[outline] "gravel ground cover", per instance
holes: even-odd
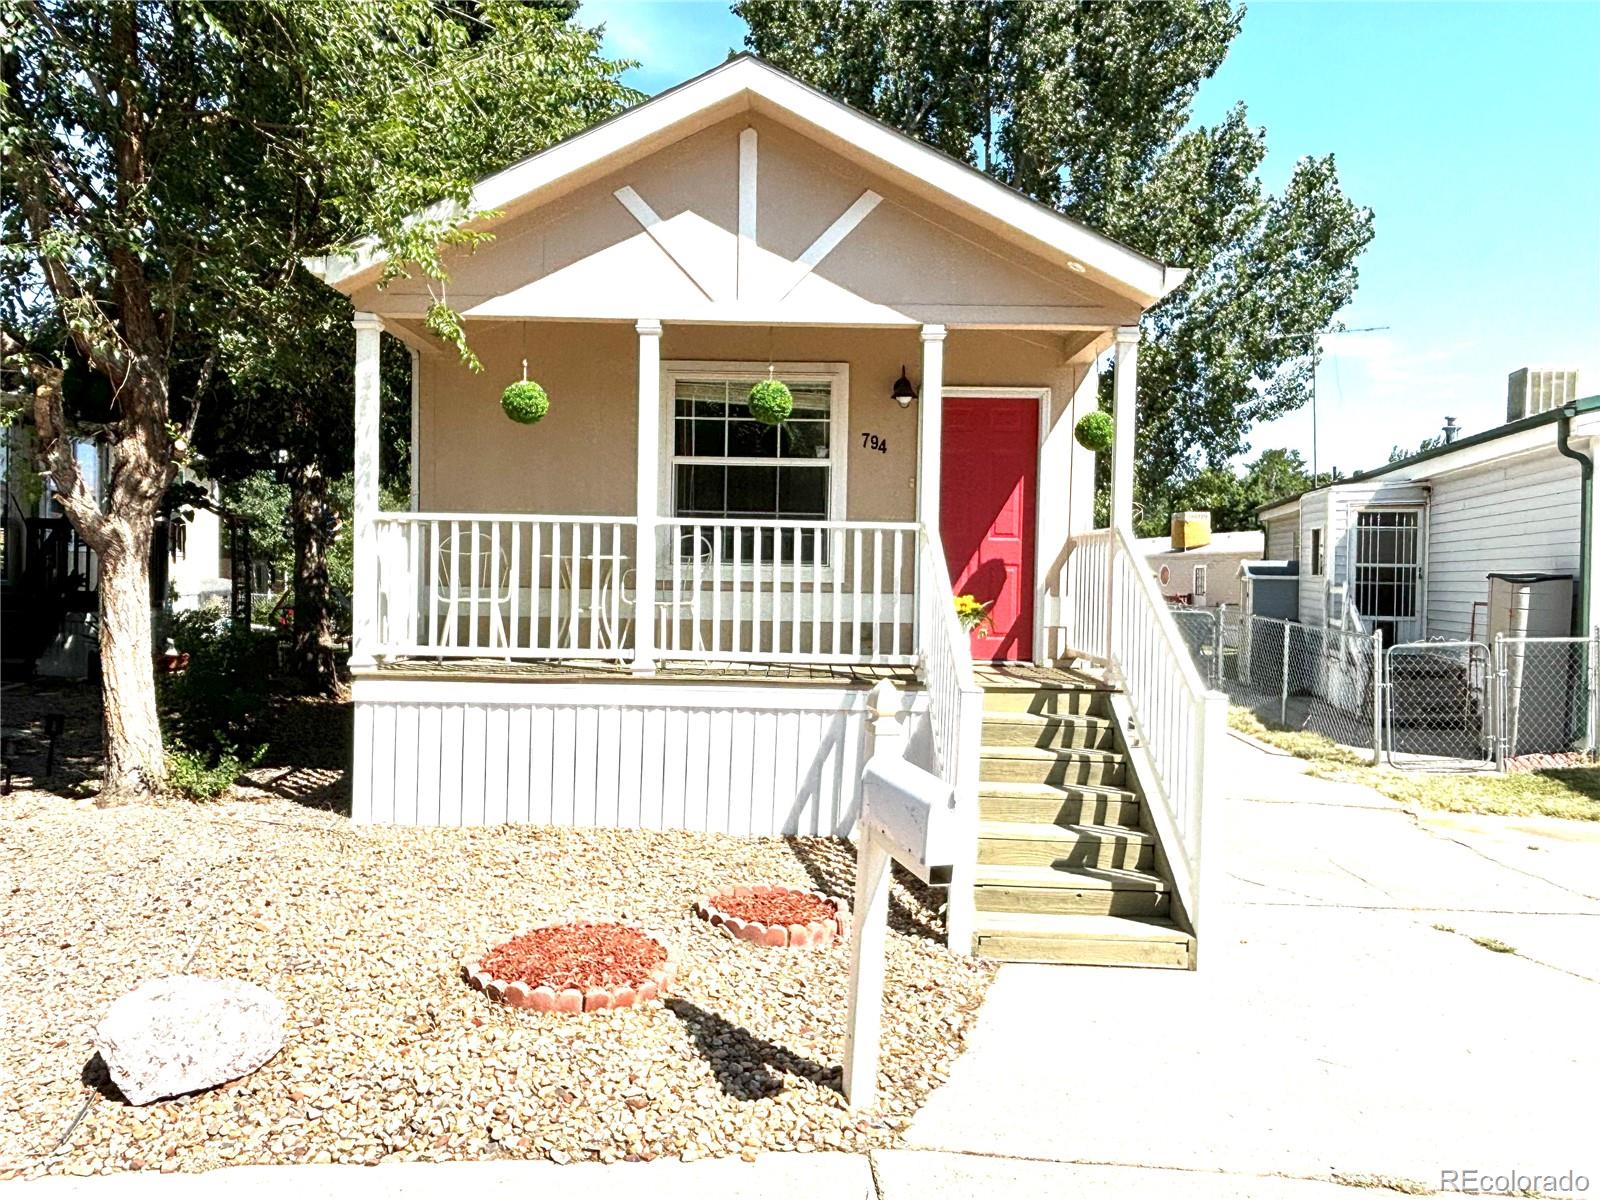
[[[781,883],[850,898],[854,859],[841,842],[628,831],[506,827],[484,830],[393,830],[350,826],[330,786],[300,803],[280,792],[203,806],[173,804],[106,809],[36,790],[0,802],[0,1175],[206,1169],[224,1164],[520,1157],[600,1161],[890,1146],[931,1089],[946,1078],[993,972],[989,964],[948,954],[928,895],[906,878],[896,882],[892,907],[879,1110],[852,1115],[838,1092],[850,946],[791,956],[730,940],[690,911],[694,898],[729,883]],[[91,1030],[112,1000],[145,979],[183,970],[243,978],[274,990],[291,1012],[283,1053],[251,1077],[212,1092],[132,1109],[121,1100],[91,1050]],[[514,1011],[471,990],[459,976],[462,960],[519,933],[573,914],[631,924],[669,936],[683,958],[676,988],[666,1004],[571,1016]]]

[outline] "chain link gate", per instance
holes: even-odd
[[[1494,663],[1487,645],[1476,641],[1427,641],[1395,644],[1385,652],[1385,714],[1386,752],[1391,767],[1437,768],[1449,760],[1476,767],[1495,757]]]

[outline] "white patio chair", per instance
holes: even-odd
[[[379,615],[377,625],[377,639],[380,646],[413,645],[417,640],[418,604],[419,589],[417,580],[411,569],[408,538],[405,529],[387,524],[380,531],[377,542],[377,556],[379,568]],[[420,527],[413,527],[413,534],[420,536]]]
[[[434,600],[440,612],[440,627],[432,631],[435,646],[453,648],[460,645],[460,626],[463,619],[473,620],[475,595],[477,617],[488,621],[488,650],[509,649],[509,611],[511,588],[509,560],[504,546],[496,548],[490,535],[480,531],[475,537],[469,532],[444,537],[439,543],[433,579]]]

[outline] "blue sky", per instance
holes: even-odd
[[[1331,338],[1319,377],[1319,459],[1349,472],[1383,463],[1392,444],[1412,447],[1453,415],[1469,433],[1503,420],[1506,373],[1521,365],[1579,367],[1584,394],[1600,394],[1600,19],[1596,3],[1254,3],[1223,67],[1200,91],[1195,118],[1214,122],[1237,100],[1269,134],[1263,181],[1276,190],[1302,155],[1335,152],[1345,189],[1376,212],[1377,237],[1361,261],[1361,288],[1342,318],[1347,326],[1389,326],[1388,331]],[[714,65],[742,45],[744,26],[723,4],[586,0],[579,19],[606,25],[608,53],[642,61],[628,81],[652,94]],[[1253,431],[1253,449],[1285,445],[1311,453],[1311,414],[1304,410]]]

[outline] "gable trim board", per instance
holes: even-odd
[[[1086,279],[1144,309],[1180,286],[1188,272],[1161,264],[1009,188],[981,172],[831,98],[751,55],[743,55],[478,182],[465,211],[483,214],[469,225],[484,231],[741,111],[765,114],[843,156],[869,165],[903,188],[1056,265],[1078,271]],[[304,265],[325,282],[348,295],[376,281],[387,259],[370,238],[349,255],[308,258]],[[457,206],[440,203],[418,218],[453,218],[462,214]],[[741,179],[756,180],[757,167],[753,151],[740,169]]]

